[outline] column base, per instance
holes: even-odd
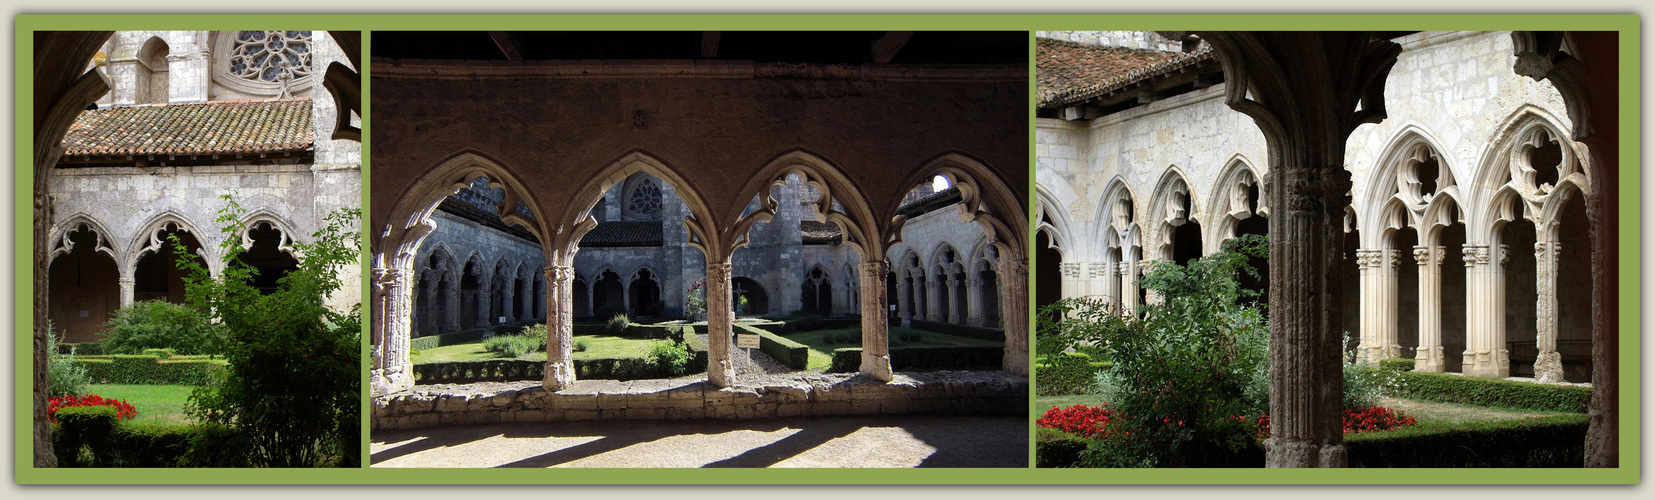
[[[1345,447],[1341,444],[1322,444],[1309,441],[1291,441],[1272,437],[1265,440],[1267,455],[1266,468],[1347,468],[1348,461]]]
[[[371,396],[376,397],[411,389],[414,385],[412,376],[408,372],[377,370],[371,370],[370,379]]]
[[[546,367],[544,371],[543,387],[546,391],[553,392],[565,389],[571,387],[576,380],[574,367],[573,363],[547,363]]]
[[[736,380],[735,372],[730,361],[726,360],[718,360],[715,364],[710,366],[707,375],[708,384],[713,387],[720,388],[724,388],[732,386]]]
[[[884,382],[889,382],[894,379],[894,370],[892,369],[889,355],[876,355],[863,351],[860,372],[863,376]]]
[[[1462,371],[1464,375],[1491,378],[1504,378],[1510,376],[1509,354],[1507,350],[1502,349],[1494,351],[1465,352]]]
[[[1445,371],[1445,359],[1442,346],[1435,346],[1433,347],[1423,347],[1418,349],[1416,353],[1416,362],[1412,371],[1418,372],[1441,373]]]
[[[1535,377],[1539,383],[1559,383],[1564,381],[1563,368],[1561,365],[1561,357],[1559,353],[1555,351],[1539,353],[1534,367]]]
[[[1029,359],[1029,353],[1025,350],[1016,350],[1008,348],[1003,354],[1002,369],[1007,372],[1016,375],[1023,375],[1025,376],[1030,374]]]

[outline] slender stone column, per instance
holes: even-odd
[[[946,279],[945,275],[941,276],[932,276],[928,275],[926,281],[926,310],[925,318],[927,321],[940,322],[946,322],[946,309],[944,309],[944,301],[941,296],[944,289],[943,283]]]
[[[1139,296],[1137,285],[1135,279],[1136,273],[1134,269],[1133,262],[1124,262],[1119,265],[1119,272],[1117,277],[1120,281],[1121,296],[1120,301],[1121,312],[1126,315],[1134,315],[1137,309]]]
[[[1503,344],[1504,324],[1504,279],[1500,251],[1487,245],[1466,245],[1463,250],[1463,259],[1467,267],[1468,283],[1467,298],[1468,306],[1467,345],[1461,371],[1468,376],[1501,378],[1509,376],[1509,352]]]
[[[1028,323],[1030,317],[1028,307],[1028,262],[1025,256],[1004,255],[997,263],[1001,313],[1005,342],[1002,364],[1002,370],[1015,375],[1029,375],[1029,336]]]
[[[450,283],[449,291],[447,299],[444,305],[446,313],[444,317],[443,331],[448,332],[456,331],[460,330],[460,314],[462,302],[462,293],[459,286],[459,279]]]
[[[1439,373],[1445,370],[1446,360],[1442,345],[1441,298],[1441,265],[1446,254],[1444,247],[1416,246],[1412,250],[1419,269],[1419,315],[1419,346],[1416,352],[1416,362],[1413,371]]]
[[[377,397],[411,388],[414,384],[410,358],[411,326],[410,322],[412,313],[409,281],[413,274],[397,268],[372,268],[373,301],[373,312],[371,331],[373,345],[370,383],[372,395]]]
[[[1400,250],[1387,248],[1384,252],[1380,270],[1381,315],[1380,323],[1382,327],[1377,338],[1378,355],[1375,359],[1392,359],[1400,357],[1401,348],[1399,343],[1398,320],[1398,269],[1400,265]]]
[[[566,266],[548,265],[543,270],[548,289],[546,296],[547,324],[547,358],[543,375],[543,388],[548,391],[556,391],[568,388],[576,381],[575,363],[573,358],[572,341],[573,332],[572,325],[573,316],[572,285],[575,274],[573,267]]]
[[[725,257],[722,262],[710,261],[707,265],[706,279],[708,311],[709,353],[708,384],[714,387],[730,387],[735,381],[735,373],[731,359],[734,314],[732,310],[731,265]]]
[[[960,302],[958,295],[962,292],[964,283],[952,274],[949,274],[945,285],[948,290],[947,322],[954,324],[964,324],[965,311],[960,310],[958,306]]]
[[[532,276],[523,280],[524,295],[516,298],[514,303],[519,304],[521,307],[516,308],[516,317],[519,322],[528,322],[536,319],[535,310],[532,302],[535,295],[535,286]],[[571,305],[568,310],[573,312],[572,297],[571,298]],[[515,286],[511,288],[515,294]],[[509,313],[507,317],[513,317]],[[573,278],[570,278],[572,284]]]
[[[120,303],[122,308],[130,307],[134,303],[135,297],[135,278],[129,273],[125,273],[119,278],[120,296]]]
[[[1081,281],[1082,271],[1082,264],[1078,262],[1063,262],[1059,264],[1059,269],[1062,276],[1062,286],[1061,288],[1062,298],[1069,298],[1080,297],[1086,295],[1085,284]]]
[[[888,272],[888,265],[883,260],[865,261],[860,264],[861,278],[860,282],[862,302],[862,358],[859,372],[866,377],[886,382],[891,381],[894,377],[889,355],[888,324],[884,310],[887,300],[884,280]]]
[[[515,291],[514,287],[504,284],[502,286],[502,306],[501,315],[510,318],[515,318],[514,311],[518,308],[514,297]],[[491,318],[488,319],[492,324],[497,318]]]
[[[913,282],[911,276],[904,276],[899,279],[898,298],[898,316],[903,326],[907,326],[911,324],[911,320],[913,316],[913,306],[910,299],[913,291]],[[865,308],[863,313],[866,314]]]
[[[1357,249],[1355,257],[1359,275],[1360,305],[1360,339],[1358,348],[1360,359],[1368,364],[1376,363],[1381,355],[1379,347],[1381,334],[1383,328],[1382,319],[1385,313],[1383,305],[1379,262],[1381,258],[1382,250]]]
[[[1542,241],[1535,244],[1537,292],[1536,314],[1537,318],[1537,342],[1538,354],[1534,369],[1536,380],[1541,383],[1557,383],[1564,381],[1560,355],[1557,350],[1558,330],[1556,283],[1557,258],[1561,251],[1561,243]]]
[[[969,325],[980,327],[986,326],[986,318],[983,301],[982,280],[976,277],[967,278],[966,292],[968,308],[967,320]]]

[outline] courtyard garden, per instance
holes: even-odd
[[[1253,291],[1240,288],[1237,277],[1257,272],[1247,265],[1248,257],[1263,257],[1265,250],[1263,237],[1246,237],[1228,241],[1223,252],[1178,265],[1153,263],[1140,284],[1157,297],[1134,315],[1123,315],[1109,304],[1064,298],[1039,313],[1036,372],[1037,467],[1264,467],[1264,442],[1270,434],[1266,319]],[[1413,360],[1386,360],[1373,364],[1358,362],[1350,351],[1344,370],[1344,432],[1350,467],[1580,467],[1583,461],[1589,387],[1488,379],[1412,371]]]
[[[173,235],[169,237],[185,287],[185,304],[140,300],[116,312],[98,342],[59,347],[53,331],[47,375],[52,444],[60,467],[357,467],[360,462],[360,316],[357,308],[342,312],[325,307],[323,299],[341,288],[336,269],[358,262],[357,211],[338,211],[326,217],[327,226],[313,235],[313,243],[293,242],[298,266],[254,284],[261,270],[239,260],[243,246],[234,237],[224,244],[224,268],[216,277]],[[228,206],[219,213],[228,233],[245,234],[245,212],[227,195]]]

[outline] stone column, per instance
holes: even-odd
[[[488,291],[490,287],[488,282],[480,282],[477,290],[473,291],[476,310],[476,327],[485,328],[492,326],[492,320],[489,316],[491,312],[491,295]]]
[[[460,328],[460,315],[462,300],[462,294],[459,284],[459,280],[455,280],[450,283],[449,291],[447,299],[444,305],[445,311],[443,331],[447,332],[458,331]]]
[[[731,359],[734,314],[732,310],[731,267],[727,257],[717,262],[709,256],[705,284],[707,291],[707,320],[709,336],[708,341],[709,353],[708,384],[714,387],[728,387],[735,382],[735,373]]]
[[[999,285],[1001,315],[1005,342],[1001,368],[1011,374],[1025,376],[1029,374],[1029,320],[1028,261],[1026,257],[1015,255],[1004,255],[997,263],[997,273]]]
[[[911,276],[901,276],[898,281],[898,316],[903,326],[910,326],[913,314],[913,306],[910,299],[913,291],[913,282]],[[863,313],[866,314],[865,308]]]
[[[536,286],[531,276],[530,278],[524,279],[524,296],[517,298],[518,303],[522,305],[517,311],[517,320],[521,322],[529,322],[537,319],[533,303],[536,293]],[[573,306],[571,304],[570,309],[572,317]],[[571,284],[573,279],[571,276]]]
[[[1360,338],[1358,349],[1360,360],[1368,363],[1377,362],[1380,332],[1383,328],[1381,322],[1384,306],[1381,299],[1379,269],[1382,250],[1358,249],[1355,256],[1360,282],[1359,312]]]
[[[1467,300],[1468,306],[1467,343],[1462,368],[1463,375],[1496,378],[1509,377],[1509,354],[1503,343],[1504,327],[1504,298],[1503,251],[1488,245],[1466,245],[1463,250],[1463,259],[1467,269]]]
[[[502,306],[501,315],[510,318],[515,318],[514,310],[518,309],[515,294],[515,288],[510,285],[509,279],[507,283],[502,285]],[[488,319],[491,323],[495,322],[497,318],[492,317]]]
[[[889,269],[888,264],[882,260],[871,260],[860,263],[860,292],[862,300],[862,358],[859,372],[865,377],[886,382],[891,381],[894,377],[889,355],[888,322],[883,310],[887,301],[884,279]]]
[[[1133,268],[1133,262],[1128,261],[1119,265],[1119,271],[1118,278],[1121,284],[1120,288],[1121,292],[1120,311],[1126,315],[1135,315],[1138,304],[1139,295],[1136,282],[1134,278],[1136,274]]]
[[[1081,281],[1082,273],[1082,264],[1077,262],[1062,262],[1058,264],[1062,278],[1061,281],[1061,298],[1069,298],[1080,297],[1086,295],[1085,284]]]
[[[1412,251],[1419,268],[1418,301],[1419,311],[1418,318],[1419,346],[1416,352],[1416,362],[1413,371],[1439,373],[1445,371],[1446,359],[1442,343],[1441,296],[1441,265],[1446,254],[1444,247],[1416,246]]]
[[[411,388],[414,384],[410,355],[412,309],[410,280],[412,273],[397,268],[372,268],[373,297],[372,302],[374,311],[371,330],[373,346],[370,383],[372,395],[376,397]]]
[[[568,388],[576,381],[575,363],[573,358],[572,341],[573,332],[572,325],[573,316],[572,285],[575,274],[574,269],[569,266],[548,265],[543,270],[548,289],[545,299],[548,318],[547,325],[547,358],[543,375],[543,388],[548,391],[556,391]]]
[[[1399,358],[1401,349],[1399,344],[1398,321],[1398,269],[1400,265],[1399,250],[1387,248],[1383,253],[1379,265],[1381,315],[1379,323],[1381,327],[1376,338],[1378,351],[1372,359],[1376,366],[1377,360]]]
[[[960,301],[958,295],[963,291],[964,283],[953,274],[948,274],[946,284],[949,292],[948,294],[947,321],[952,324],[963,324],[965,317],[965,311],[961,311],[958,306]]]
[[[969,277],[966,282],[966,289],[968,309],[967,321],[970,326],[974,326],[981,327],[986,326],[986,320],[983,302],[982,278],[977,277]]]
[[[926,281],[926,305],[925,318],[928,321],[939,322],[946,322],[946,313],[941,296],[945,276],[936,276],[928,275]]]
[[[124,308],[129,307],[134,303],[135,295],[135,278],[130,271],[123,271],[118,280],[120,291],[120,307]]]
[[[1557,383],[1564,381],[1560,355],[1557,350],[1558,329],[1556,283],[1557,259],[1561,252],[1561,243],[1557,242],[1542,241],[1535,244],[1537,305],[1536,303],[1538,356],[1534,368],[1535,377],[1539,383]]]

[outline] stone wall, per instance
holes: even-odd
[[[417,386],[414,390],[373,399],[372,425],[375,430],[409,429],[447,425],[511,422],[573,421],[603,419],[653,420],[678,419],[753,419],[810,416],[928,413],[961,414],[1025,415],[1028,407],[1028,379],[999,372],[928,372],[899,374],[889,384],[850,374],[826,374],[757,386],[740,386],[720,389],[708,386],[704,381],[679,379],[626,381],[580,380],[574,387],[553,393],[528,383],[484,388],[480,386]]]

